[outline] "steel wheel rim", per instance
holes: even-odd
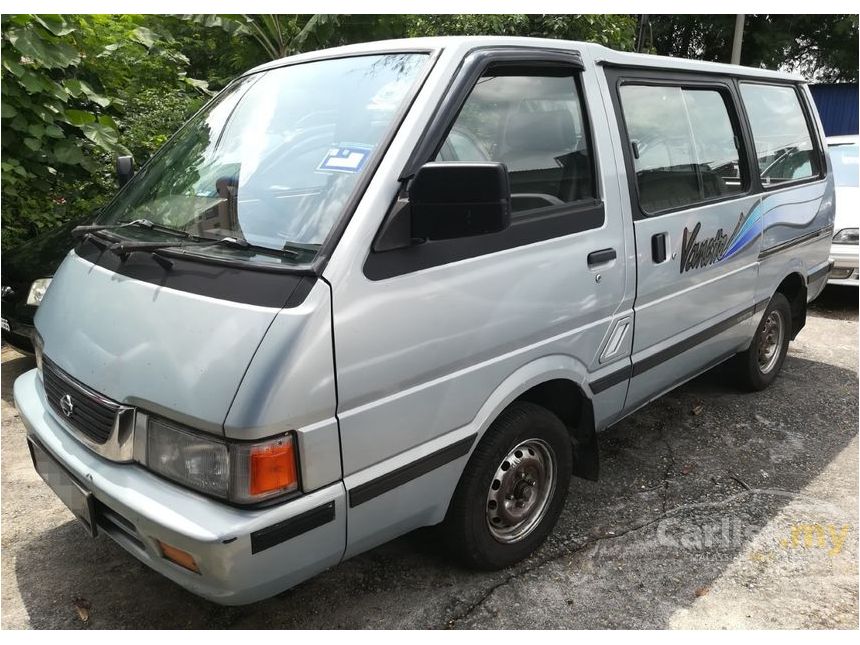
[[[490,533],[494,539],[502,543],[518,542],[529,535],[545,515],[556,488],[557,471],[555,453],[545,441],[532,437],[516,445],[501,461],[491,480],[486,501],[486,520]]]
[[[784,331],[783,317],[779,311],[773,309],[764,321],[761,329],[759,333],[758,344],[758,361],[760,370],[764,374],[769,373],[775,366],[779,358],[781,348],[783,343]]]

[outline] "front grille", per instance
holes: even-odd
[[[98,444],[104,444],[111,435],[119,406],[91,390],[66,373],[45,357],[43,357],[43,380],[48,403],[57,415],[90,440]],[[66,398],[65,407],[62,401]]]

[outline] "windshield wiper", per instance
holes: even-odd
[[[226,237],[215,240],[205,239],[190,240],[177,242],[171,241],[128,241],[116,242],[107,248],[118,255],[125,255],[135,252],[151,252],[167,248],[184,248],[189,247],[206,248],[221,245],[244,249],[250,248],[251,245],[247,241],[232,237]]]
[[[138,241],[125,241],[112,244],[107,249],[120,256],[124,257],[135,252],[147,252],[152,254],[153,258],[166,268],[172,268],[172,263],[168,258],[159,255],[155,252],[164,249],[175,249],[190,248],[205,249],[220,246],[225,246],[244,250],[251,249],[262,249],[269,253],[278,253],[274,250],[253,245],[243,239],[232,237],[225,237],[216,240],[208,239],[200,239],[175,242],[165,241],[160,242]],[[285,249],[284,252],[294,257],[300,256],[298,252]]]
[[[141,226],[147,228],[151,228],[155,225],[147,219],[137,219],[132,221],[119,224],[103,224],[81,225],[74,227],[71,232],[72,237],[81,237],[86,234],[107,230],[111,230],[124,228],[132,226]]]

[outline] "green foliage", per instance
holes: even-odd
[[[96,170],[95,153],[100,148],[106,152],[121,151],[112,122],[100,120],[112,101],[89,84],[74,77],[82,60],[77,41],[79,22],[60,16],[15,15],[2,18],[2,106],[2,181],[4,216],[4,244],[8,236],[28,232],[21,221],[23,212],[27,212],[27,221],[38,229],[58,223],[49,204],[54,197],[45,188],[56,184],[58,176],[81,177]]]
[[[408,34],[414,36],[459,35],[497,35],[539,37],[596,42],[616,49],[629,50],[633,48],[637,20],[632,15],[610,14],[574,14],[552,15],[512,14],[444,14],[409,16]]]
[[[134,139],[133,133],[125,133],[131,121],[127,106],[136,103],[141,85],[155,87],[185,103],[194,102],[174,113],[184,117],[208,92],[206,85],[183,74],[187,60],[171,41],[143,24],[145,16],[119,16],[31,15],[2,16],[2,150],[3,248],[7,248],[23,239],[74,217],[81,217],[106,201],[115,189],[112,178],[113,158],[118,154],[128,154],[130,149],[144,159],[157,147]],[[162,100],[154,102],[175,106],[176,101]],[[140,130],[143,137],[156,136]],[[175,118],[168,125],[176,128]]]
[[[346,34],[351,31],[355,35],[353,16],[347,15],[342,16],[330,14],[254,14],[224,14],[214,15],[188,14],[180,17],[206,28],[221,29],[236,40],[243,40],[254,43],[262,60],[273,60],[306,51],[362,40],[376,40],[386,18],[380,16],[372,16],[371,30],[364,31],[363,38],[353,39]],[[366,17],[358,17],[366,25],[370,24]]]
[[[147,88],[128,101],[125,112],[131,116],[122,126],[124,140],[129,147],[136,160],[144,160],[150,157],[186,120],[204,104],[204,97],[175,92],[165,93],[157,88]]]
[[[820,82],[853,81],[858,79],[858,15],[777,14],[751,14],[746,16],[741,61],[743,65],[795,71],[812,80]],[[645,44],[655,53],[666,55],[722,62],[730,62],[735,20],[735,15],[676,15],[651,15],[646,31]]]

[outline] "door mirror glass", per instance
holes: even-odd
[[[409,186],[409,201],[412,237],[430,240],[437,240],[468,237],[498,232],[510,226],[511,198],[507,169],[500,163],[438,163],[432,162],[421,167]]]

